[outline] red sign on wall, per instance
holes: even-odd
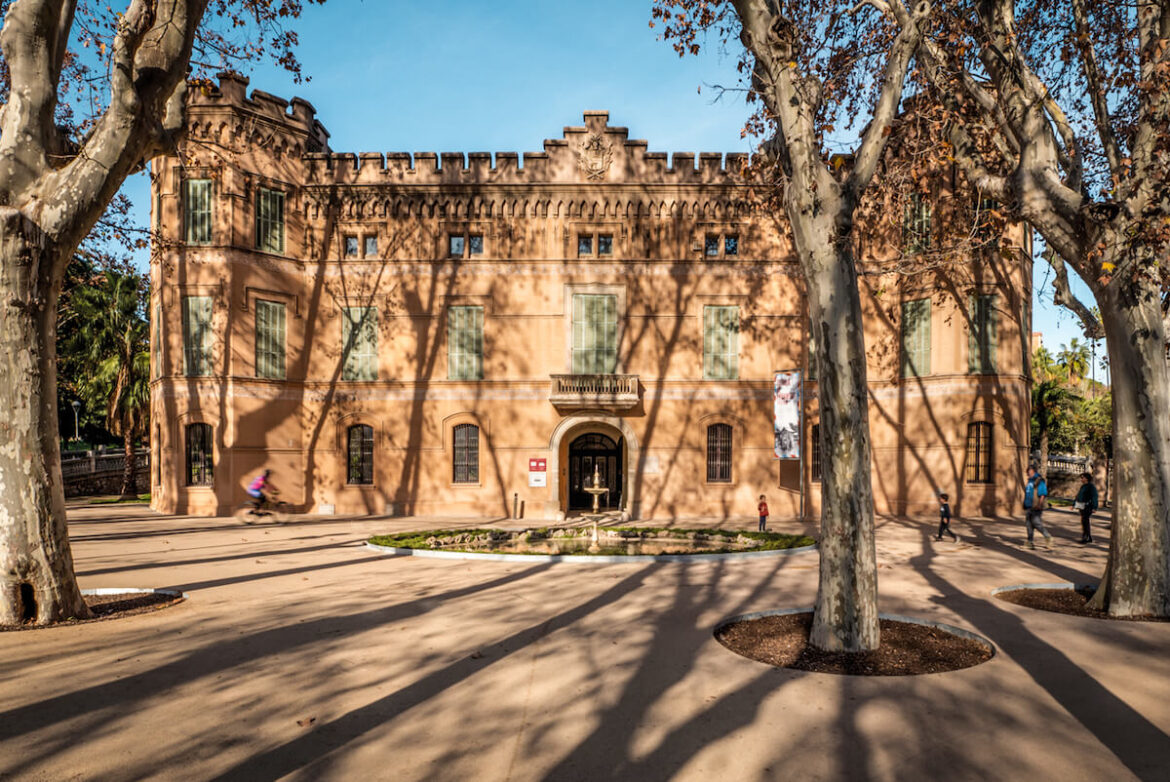
[[[544,458],[533,458],[529,460],[529,472],[547,472],[547,460]]]

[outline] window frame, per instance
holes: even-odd
[[[342,310],[342,354],[343,362],[341,378],[342,382],[372,382],[378,380],[380,369],[378,346],[378,308],[374,306],[344,306]],[[352,338],[353,330],[359,326],[370,330],[372,341],[367,350],[355,352],[358,343]],[[362,315],[356,321],[351,314],[354,311],[361,311]],[[367,327],[367,319],[372,311],[372,319]]]
[[[361,240],[362,244],[362,252],[364,258],[378,258],[378,234],[367,234],[362,236]]]
[[[973,421],[968,423],[967,432],[966,452],[965,483],[973,485],[990,485],[994,483],[994,425],[988,421]]]
[[[287,223],[286,216],[287,194],[282,190],[259,186],[257,190],[255,220],[255,250],[275,254],[285,254]],[[277,216],[273,217],[274,202],[277,207]],[[274,232],[277,239],[275,243],[270,240]],[[268,206],[268,215],[264,214],[266,202]]]
[[[706,483],[711,484],[730,484],[734,482],[733,458],[734,454],[734,428],[729,424],[722,422],[715,422],[706,427],[707,442],[706,447]]]
[[[484,307],[480,305],[452,305],[447,308],[447,334],[448,380],[465,381],[476,381],[483,380],[483,345]],[[469,315],[471,322],[467,323]]]
[[[618,373],[619,363],[618,347],[620,338],[618,310],[620,305],[619,296],[614,293],[598,293],[572,292],[570,299],[570,372],[574,375],[610,375]],[[600,323],[589,320],[586,308],[587,302],[592,306],[604,299],[605,303]],[[592,333],[591,345],[585,346],[587,331]],[[602,332],[601,346],[597,345],[598,329]]]
[[[480,485],[479,450],[480,427],[473,423],[460,423],[452,427],[452,485]]]
[[[993,293],[972,293],[968,302],[968,373],[975,375],[989,375],[996,374],[998,370],[998,295]]]
[[[202,422],[192,422],[185,425],[184,430],[185,472],[185,487],[214,487],[214,430],[210,423]],[[193,432],[200,432],[198,440],[192,438]],[[200,453],[196,454],[196,446],[202,446]]]
[[[214,374],[214,297],[206,294],[184,294],[181,300],[181,320],[185,377],[208,377]],[[193,314],[192,303],[200,302],[200,309],[206,308],[206,323],[200,333],[200,345],[195,345],[192,339]]]
[[[904,207],[903,224],[903,245],[907,254],[917,254],[930,250],[933,230],[933,205],[927,194],[916,192],[911,194]]]
[[[376,439],[372,425],[360,422],[349,425],[346,429],[346,486],[375,486],[375,449]],[[355,444],[358,451],[355,462]]]
[[[284,302],[259,298],[254,301],[254,376],[261,379],[282,380],[287,379],[287,308]],[[266,333],[262,333],[262,324],[271,329]],[[272,323],[268,323],[268,318],[278,314]],[[262,315],[262,312],[270,312],[270,315]]]
[[[931,375],[931,349],[933,306],[930,296],[918,299],[903,301],[901,306],[900,335],[900,374],[902,379],[911,379],[925,377]],[[914,307],[925,308],[925,314],[920,313],[916,314],[916,325],[921,325],[922,334],[911,335],[907,328],[908,314]],[[915,363],[909,342],[913,335],[918,344],[914,346],[914,353],[919,354],[922,366]]]
[[[739,379],[739,336],[741,329],[740,307],[736,305],[703,305],[703,380],[726,381]],[[729,328],[721,341],[725,342],[724,350],[716,352],[714,343],[715,327],[722,329],[730,324],[723,323],[723,314],[731,312],[735,323]],[[723,370],[722,374],[716,371],[718,361],[722,362]]]
[[[822,472],[823,468],[821,447],[820,440],[820,422],[811,425],[809,454],[810,456],[810,483],[818,483],[822,482]]]
[[[343,235],[342,248],[342,256],[346,259],[356,259],[360,257],[361,243],[360,235],[354,234]]]
[[[214,234],[213,213],[213,202],[214,186],[212,178],[200,177],[183,179],[183,212],[184,226],[183,233],[185,245],[194,246],[206,246],[212,244]],[[194,197],[192,185],[198,185],[206,191],[200,196],[204,203],[200,204],[201,208],[197,211],[191,207]],[[197,225],[206,232],[200,231],[200,237],[193,236]],[[193,219],[196,215],[200,216],[198,223]]]

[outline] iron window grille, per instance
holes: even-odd
[[[730,483],[732,479],[732,427],[727,424],[711,424],[707,429],[707,482],[712,483]]]
[[[811,446],[810,455],[811,477],[811,482],[820,482],[822,478],[822,457],[820,439],[820,424],[813,424],[811,428]]]
[[[185,430],[186,448],[186,473],[188,486],[213,486],[214,473],[213,464],[213,447],[212,428],[210,424],[202,423],[188,424]]]
[[[975,422],[968,425],[967,440],[967,465],[966,474],[967,482],[973,484],[992,484],[992,425],[987,422]]]
[[[453,434],[453,482],[459,484],[474,484],[479,482],[479,428],[472,424],[461,424],[454,427]]]
[[[374,435],[372,425],[358,424],[349,427],[347,431],[347,483],[353,485],[372,485],[374,481]]]

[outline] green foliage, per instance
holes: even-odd
[[[145,315],[146,281],[143,276],[130,272],[108,270],[77,283],[64,295],[59,317],[59,385],[82,402],[82,408],[92,419],[96,414],[109,433],[132,440],[147,432],[149,416],[149,325]]]
[[[606,532],[618,533],[631,538],[664,536],[681,539],[696,536],[721,539],[729,542],[740,537],[754,541],[758,544],[751,547],[748,551],[764,551],[790,549],[815,545],[815,540],[811,537],[772,532],[742,531],[737,530],[640,527],[605,527]],[[476,551],[461,546],[457,540],[464,537],[491,536],[501,540],[513,534],[507,531],[487,529],[447,529],[408,532],[372,537],[369,542],[375,545],[398,548],[433,549],[431,540],[438,539],[444,551]],[[575,552],[571,555],[626,555],[625,549],[619,546],[606,545],[596,552]],[[724,553],[744,550],[729,547],[713,551],[704,551],[695,553]],[[577,537],[583,537],[589,534],[588,528],[572,528]],[[530,533],[542,533],[537,537],[545,537],[551,532],[550,528],[544,527]],[[514,552],[521,555],[526,552]]]

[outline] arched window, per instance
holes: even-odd
[[[720,423],[711,425],[707,429],[707,481],[714,483],[730,483],[732,479],[732,426]]]
[[[966,477],[968,483],[981,484],[987,484],[992,483],[992,424],[987,422],[976,422],[968,424],[967,443],[967,462]]]
[[[453,436],[453,483],[479,483],[479,428],[472,424],[461,424],[454,427]]]
[[[187,425],[185,432],[186,458],[186,485],[191,486],[211,486],[213,482],[213,445],[212,428],[210,424],[202,423],[194,423]]]
[[[372,426],[362,424],[358,424],[349,427],[347,431],[347,484],[368,485],[373,484],[374,468],[374,435]]]

